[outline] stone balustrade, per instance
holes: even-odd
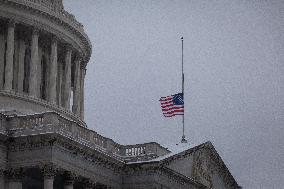
[[[77,142],[108,155],[113,156],[123,161],[147,160],[161,156],[170,152],[158,144],[154,142],[150,143],[131,145],[121,145],[108,138],[104,137],[93,131],[81,126],[77,123],[61,116],[59,114],[52,112],[46,112],[48,113],[30,115],[24,116],[7,116],[4,120],[2,115],[1,121],[7,121],[6,128],[0,126],[0,131],[5,129],[10,135],[14,137],[34,135],[41,134],[48,134],[53,133],[58,134],[65,137]]]

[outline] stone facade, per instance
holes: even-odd
[[[154,142],[150,143],[131,145],[122,145],[93,131],[88,129],[84,121],[84,82],[87,64],[91,54],[91,44],[80,23],[75,20],[74,16],[65,11],[61,0],[0,0],[0,159],[0,189],[98,189],[147,189],[204,189],[209,188],[220,189],[235,189],[240,188],[210,142],[174,153]]]

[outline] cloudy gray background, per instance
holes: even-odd
[[[191,144],[196,144],[209,140],[213,143],[238,183],[245,188],[268,189],[279,189],[284,187],[284,133],[283,129],[284,115],[284,0],[249,0],[178,0],[143,1],[133,0],[114,1],[108,0],[65,0],[65,8],[74,14],[78,20],[84,24],[85,29],[93,44],[93,55],[87,68],[86,91],[86,121],[89,127],[101,134],[123,144],[141,143],[152,141],[156,141],[166,146],[172,146],[180,141],[181,135],[181,117],[170,118],[164,118],[161,113],[159,101],[160,97],[180,92],[181,71],[180,67],[181,57],[181,35],[185,40],[185,76],[186,136]]]

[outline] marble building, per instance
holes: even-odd
[[[236,189],[241,188],[235,180],[211,143],[207,142],[196,146],[183,147],[173,152],[155,142],[131,145],[122,145],[89,129],[84,121],[84,82],[87,64],[91,55],[92,47],[89,39],[80,23],[76,21],[73,15],[65,11],[61,0],[0,0],[0,189],[90,189],[94,188],[133,189],[206,189]]]

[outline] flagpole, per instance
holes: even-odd
[[[181,37],[182,45],[182,92],[184,104],[184,111],[185,109],[185,102],[184,97],[185,99],[184,90],[184,72],[183,57],[183,37]],[[182,122],[183,126],[182,135],[181,143],[187,143],[187,140],[185,138],[185,128],[184,124],[185,126],[184,121],[185,123],[184,116],[185,111],[182,116]]]

